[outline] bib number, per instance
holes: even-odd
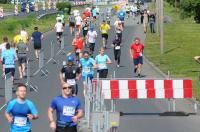
[[[25,117],[15,117],[14,120],[14,124],[17,126],[26,126],[27,122],[27,118]]]
[[[115,49],[118,50],[120,49],[120,46],[116,46]]]
[[[90,68],[89,67],[85,67],[84,70],[85,73],[89,73],[90,72]]]
[[[82,51],[80,49],[76,49],[76,53],[80,53]]]
[[[67,83],[70,85],[75,85],[76,83],[75,79],[67,79]]]
[[[141,53],[138,54],[141,56],[143,56],[143,54]]]
[[[73,107],[68,106],[64,106],[63,109],[63,115],[66,116],[74,116],[75,114],[75,108]]]

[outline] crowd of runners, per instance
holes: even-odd
[[[61,45],[63,34],[66,30],[65,25],[66,20],[69,21],[69,32],[74,39],[72,40],[71,45],[73,49],[66,57],[67,62],[60,71],[59,77],[62,89],[62,95],[54,97],[48,110],[48,114],[50,126],[51,129],[57,132],[77,132],[77,120],[84,116],[80,101],[76,96],[78,93],[78,86],[77,81],[81,80],[83,83],[83,94],[85,95],[87,88],[87,80],[93,80],[95,71],[99,72],[99,78],[107,78],[108,74],[108,65],[112,64],[116,65],[116,68],[120,68],[120,58],[122,50],[123,34],[126,28],[125,20],[130,19],[136,21],[137,16],[140,16],[137,5],[129,5],[127,4],[116,13],[116,19],[114,23],[110,23],[111,13],[109,10],[101,10],[97,7],[92,6],[85,9],[82,14],[79,10],[74,10],[67,20],[63,12],[59,13],[56,18],[56,23],[54,27],[56,33],[57,43],[59,47]],[[14,38],[13,43],[6,37],[3,38],[3,42],[0,46],[1,59],[3,75],[5,75],[11,72],[13,81],[14,82],[16,63],[18,66],[20,80],[21,79],[26,76],[25,68],[29,50],[29,45],[30,41],[33,41],[33,45],[35,52],[35,59],[38,60],[40,51],[42,47],[42,40],[44,37],[36,26],[32,35],[29,35],[24,27]],[[17,98],[9,102],[5,111],[6,118],[11,125],[10,130],[12,132],[30,132],[31,130],[30,121],[38,118],[38,112],[34,104],[30,100],[26,99],[27,86],[23,84],[18,84],[16,91]],[[141,43],[140,38],[135,36],[134,42],[130,42],[130,53],[131,58],[133,58],[134,70],[138,77],[141,77],[142,66],[143,62],[143,55],[144,45]],[[146,24],[151,21],[149,13],[146,17],[147,10],[144,10],[143,19],[141,19],[141,24],[144,23],[144,32],[147,33]],[[114,60],[110,59],[106,52],[109,45],[112,42]],[[108,42],[108,38],[111,36],[110,33],[112,27],[115,35],[111,42]],[[101,37],[102,41],[99,45],[102,45],[97,49],[97,37]],[[55,120],[52,113],[56,111],[57,118]],[[95,51],[99,51],[99,54],[95,55]],[[100,19],[104,13],[103,19]]]

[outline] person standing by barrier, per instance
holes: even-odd
[[[63,66],[63,68],[61,70],[60,74],[60,78],[61,84],[68,83],[72,88],[72,93],[75,97],[78,93],[78,86],[77,81],[80,80],[81,76],[81,72],[80,68],[76,65],[74,63],[74,58],[71,56],[67,56],[67,61],[68,61],[67,65]]]
[[[12,81],[14,82],[15,68],[15,61],[17,61],[17,56],[14,48],[11,48],[10,44],[8,43],[6,44],[6,48],[2,53],[1,60],[4,64],[5,68],[5,75],[11,72],[12,77]]]
[[[75,17],[72,15],[70,15],[69,18],[69,23],[70,31],[71,35],[74,35],[75,29]]]
[[[32,37],[30,38],[34,41],[33,42],[35,53],[36,59],[38,60],[39,59],[39,55],[41,48],[42,44],[41,46],[41,42],[43,38],[43,37],[42,33],[38,31],[38,27],[34,27],[34,32],[32,33]]]
[[[57,43],[58,43],[60,47],[61,44],[61,37],[63,33],[64,29],[63,24],[62,25],[61,20],[58,20],[54,27],[54,28],[56,32],[57,39]]]
[[[104,48],[102,48],[99,50],[100,54],[95,57],[95,60],[98,68],[97,72],[99,73],[99,78],[107,78],[108,70],[107,64],[112,64],[112,62],[108,56],[108,55],[103,54],[105,53],[105,52]]]
[[[147,10],[144,10],[143,18],[144,16],[143,20],[144,32],[145,34],[147,32],[148,22],[148,15]]]
[[[121,48],[120,44],[121,46],[121,41],[117,35],[116,34],[114,41],[113,39],[112,45],[114,49],[114,58],[116,63],[117,61],[117,67],[120,67],[120,60],[121,52]]]
[[[38,119],[38,112],[35,106],[32,101],[31,101],[26,98],[27,92],[27,86],[23,84],[19,84],[17,87],[16,92],[17,98],[12,100],[9,102],[5,111],[5,116],[8,121],[10,124],[10,132],[31,132],[31,125],[30,121],[33,120]]]
[[[89,56],[89,52],[88,51],[84,51],[83,56],[84,57],[80,59],[80,63],[82,71],[82,77],[84,89],[84,95],[85,95],[87,88],[86,82],[87,84],[87,79],[89,79],[91,81],[93,79],[94,75],[94,69],[98,67],[97,66],[95,60]]]
[[[56,132],[77,132],[77,123],[79,119],[83,117],[83,111],[81,108],[81,103],[79,98],[73,96],[72,93],[72,88],[69,84],[65,83],[63,84],[62,85],[62,95],[54,97],[48,110],[48,115],[50,126],[51,129]],[[56,121],[55,121],[53,112],[56,111],[57,114],[55,115],[57,116]]]
[[[91,26],[90,29],[87,34],[86,38],[86,42],[90,43],[89,44],[90,54],[92,56],[94,52],[96,39],[97,37],[97,33],[98,32],[94,31],[94,27]]]
[[[79,62],[79,61],[82,56],[82,51],[84,47],[84,40],[83,39],[78,32],[77,32],[75,37],[72,42],[72,46],[74,46],[74,49],[76,57],[77,65]]]
[[[154,13],[151,13],[149,17],[149,19],[150,29],[151,33],[155,33],[154,27],[155,27],[156,18]]]
[[[18,67],[19,71],[20,79],[24,77],[25,77],[26,73],[25,72],[25,67],[27,58],[28,46],[24,43],[23,42],[21,38],[20,41],[17,46],[17,50],[18,50],[17,54],[18,58]]]
[[[102,39],[103,47],[106,49],[108,37],[108,33],[110,29],[110,26],[105,22],[107,21],[103,20],[101,26],[100,25],[100,30],[102,35]]]
[[[6,45],[8,42],[8,37],[6,36],[4,37],[3,38],[3,42],[0,46],[0,58],[1,56],[3,51],[6,50]],[[5,74],[5,72],[4,61],[2,61],[2,70],[4,76]]]
[[[135,66],[134,71],[134,72],[138,74],[138,77],[141,77],[141,73],[143,61],[143,52],[144,46],[141,42],[140,44],[140,39],[137,37],[136,37],[133,44],[131,44],[130,50],[130,54],[133,59],[133,62]]]

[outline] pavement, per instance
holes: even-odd
[[[167,100],[160,100],[156,99],[148,100],[137,99],[133,100],[118,100],[116,106],[116,110],[125,113],[120,119],[120,126],[118,132],[174,132],[199,132],[200,128],[200,120],[199,115],[192,115],[185,117],[162,117],[158,114],[167,111]],[[61,93],[61,90],[58,77],[60,69],[61,69],[63,60],[65,60],[66,56],[61,54],[55,57],[57,64],[50,63],[45,65],[45,67],[49,72],[47,77],[42,75],[39,73],[35,76],[31,76],[31,82],[39,87],[38,92],[28,92],[28,98],[32,100],[35,104],[38,109],[39,113],[39,119],[35,121],[32,121],[32,132],[51,132],[48,121],[47,114],[47,110],[52,99]],[[133,66],[132,59],[129,54],[129,49],[130,45],[133,41],[133,39],[137,36],[141,38],[143,43],[145,39],[145,35],[143,34],[142,25],[138,25],[136,20],[135,22],[131,17],[125,23],[125,31],[123,34],[122,46],[121,63],[119,68],[117,68],[114,59],[114,55],[113,50],[110,46],[111,42],[115,35],[112,24],[109,39],[109,47],[105,53],[113,60],[113,64],[109,66],[109,77],[113,76],[114,70],[116,74],[116,78],[136,78],[133,70]],[[141,79],[150,78],[165,78],[165,76],[160,72],[157,71],[154,66],[150,65],[149,61],[145,59],[142,72],[143,78]],[[42,44],[45,54],[45,62],[47,62],[50,57],[50,44],[53,39],[56,43],[56,39],[55,32],[50,31],[46,34]],[[193,113],[193,102],[186,100],[178,100],[176,105],[177,111],[183,111]],[[73,38],[69,33],[69,28],[67,27],[64,34],[65,44],[65,49],[66,53],[72,49],[71,43]],[[29,45],[31,49],[29,54],[31,60],[31,74],[38,70],[38,63],[33,54],[33,46]],[[3,115],[4,109],[0,113],[0,132],[4,132],[9,131],[9,126]],[[4,104],[4,81],[1,77],[0,82],[0,106]],[[96,50],[95,55],[97,55],[97,51],[102,45],[101,36],[99,35],[97,39],[95,50]],[[79,81],[79,95],[78,95],[81,99],[82,105],[84,108],[84,100],[81,83]],[[107,109],[110,109],[110,102],[106,100]],[[16,84],[20,82],[25,82],[25,80],[17,80],[15,82]],[[59,47],[55,45],[55,52],[59,51]],[[113,24],[114,22],[114,18],[111,22]],[[18,72],[15,77],[18,78]]]

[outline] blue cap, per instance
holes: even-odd
[[[67,61],[74,61],[74,57],[72,56],[67,56]]]

